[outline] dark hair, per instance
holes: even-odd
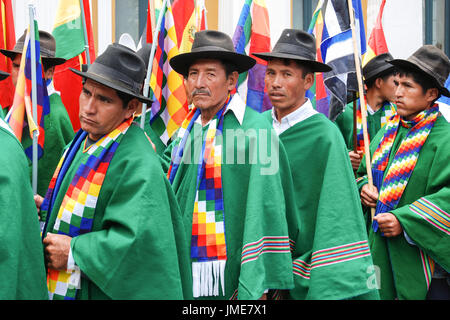
[[[126,93],[116,90],[115,90],[118,96],[121,100],[123,105],[122,104],[123,109],[126,109],[130,101],[135,98],[135,97]]]
[[[311,67],[307,64],[301,61],[294,59],[280,58],[276,58],[270,57],[267,61],[280,60],[285,66],[289,66],[293,61],[296,65],[296,66],[302,70],[302,78],[305,79],[306,75],[312,73],[310,74],[314,74],[314,72]]]
[[[397,68],[393,67],[395,68],[390,68],[382,72],[378,75],[377,76],[372,78],[365,81],[364,82],[368,89],[372,88],[374,86],[377,79],[380,78],[384,81],[386,81],[389,77],[394,76],[398,74],[398,72]]]
[[[414,80],[413,81],[420,85],[424,94],[430,89],[434,88],[438,89],[438,94],[436,100],[435,99],[432,103],[433,105],[435,101],[440,98],[441,94],[437,81],[432,77],[428,75],[413,68],[403,67],[398,69],[398,76],[403,77],[410,77]]]

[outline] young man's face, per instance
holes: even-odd
[[[22,55],[22,54],[17,53],[12,60],[12,67],[11,76],[12,82],[14,86],[15,87],[17,83],[18,75],[20,70],[20,66]],[[51,67],[50,67],[46,70],[44,70],[44,76],[45,80],[48,80],[53,78],[55,67],[53,66]]]
[[[418,114],[424,110],[428,109],[431,105],[432,101],[436,99],[438,95],[438,88],[433,88],[429,89],[424,93],[421,85],[414,81],[413,77],[404,75],[400,77],[400,75],[396,77],[396,81],[398,81],[398,84],[395,95],[395,103],[397,106],[397,110],[398,114],[407,120],[411,120]]]
[[[11,76],[12,82],[14,86],[15,87],[17,83],[18,76],[20,68],[20,65],[22,54],[15,54],[14,59],[12,59],[12,67]]]
[[[385,100],[392,102],[396,101],[395,100],[395,95],[397,87],[396,75],[391,75],[385,79],[381,79],[380,84],[380,90],[381,94]]]
[[[201,59],[196,61],[190,66],[187,77],[185,81],[186,91],[188,95],[188,99],[198,108],[202,111],[220,109],[226,101],[229,92],[234,89],[238,76],[237,72],[234,72],[229,76],[227,78],[225,69],[223,65],[220,61],[211,59]]]
[[[81,127],[84,131],[88,132],[89,138],[96,141],[113,130],[123,122],[131,117],[136,110],[139,104],[137,99],[133,99],[124,110],[123,103],[117,94],[115,90],[98,83],[89,79],[87,79],[83,87],[79,100],[79,116]]]
[[[289,64],[285,65],[284,61],[280,59],[274,59],[268,62],[265,77],[265,85],[270,99],[277,112],[280,112],[286,115],[298,108],[305,102],[305,93],[314,84],[314,76],[310,73],[305,76],[303,74],[303,69],[298,66],[292,59]]]

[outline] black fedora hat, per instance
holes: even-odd
[[[10,74],[0,70],[0,81],[1,81],[7,78]]]
[[[315,72],[328,72],[332,70],[332,68],[326,64],[316,61],[316,41],[314,36],[301,30],[293,29],[284,29],[280,37],[271,52],[254,53],[255,56],[264,60],[269,60],[273,58],[297,60],[307,65]]]
[[[365,81],[368,81],[374,78],[376,78],[386,72],[386,71],[396,69],[394,68],[396,67],[391,64],[386,62],[386,60],[392,60],[393,58],[391,54],[389,53],[383,53],[378,55],[373,58],[364,66],[362,70]]]
[[[238,73],[244,72],[255,66],[256,60],[246,55],[242,54],[236,53],[232,40],[228,35],[222,32],[211,30],[204,30],[196,33],[192,47],[191,52],[180,54],[172,58],[169,62],[173,69],[184,76],[187,76],[188,70],[191,65],[195,60],[202,59],[216,59],[230,62],[235,66]]]
[[[107,47],[104,53],[98,56],[85,72],[70,68],[70,70],[84,78],[90,79],[103,85],[132,96],[145,103],[149,104],[153,101],[140,94],[146,74],[145,62],[132,50],[127,47],[117,43],[113,43]]]
[[[391,64],[401,69],[412,69],[420,72],[429,77],[435,82],[436,88],[438,88],[441,94],[450,97],[450,91],[444,86],[450,72],[450,61],[443,51],[432,45],[424,45],[415,52],[406,60],[400,59],[386,60]]]
[[[55,39],[50,33],[40,30],[39,31],[40,52],[41,58],[48,66],[54,66],[62,64],[66,62],[66,59],[55,57],[55,52],[56,44]],[[14,48],[12,50],[0,49],[0,52],[4,55],[14,60],[15,55],[23,53],[24,44],[26,36],[27,30],[25,30],[23,34],[17,41]]]
[[[148,43],[144,43],[140,49],[136,52],[138,56],[142,58],[144,62],[147,69],[148,69],[148,65],[151,52],[152,45]]]

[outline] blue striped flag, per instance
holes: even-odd
[[[348,5],[347,0],[320,0],[312,18],[316,17],[310,27],[309,32],[315,34],[318,45],[318,60],[331,66],[333,70],[329,72],[323,73],[323,81],[329,95],[328,106],[324,107],[320,111],[333,121],[343,110],[349,99],[347,98],[349,93],[358,91],[358,85],[354,57],[352,35]],[[366,42],[361,0],[352,0],[355,20],[355,29],[360,59],[358,67],[361,68],[362,57],[366,51]]]

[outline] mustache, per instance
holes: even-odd
[[[192,97],[198,94],[208,94],[206,95],[211,96],[211,94],[209,90],[205,89],[196,89],[192,91],[191,95]]]

